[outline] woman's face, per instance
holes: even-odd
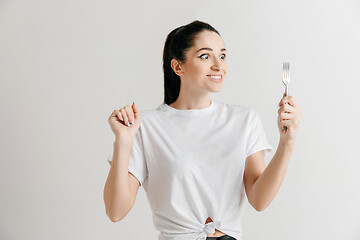
[[[179,62],[180,70],[176,73],[180,76],[182,88],[183,87],[189,88],[195,91],[214,92],[220,91],[227,72],[226,51],[221,37],[215,32],[205,30],[197,34],[194,46],[187,51],[185,63]]]

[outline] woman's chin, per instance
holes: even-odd
[[[222,84],[218,85],[220,86],[210,88],[213,90],[210,92],[220,92],[222,89]]]

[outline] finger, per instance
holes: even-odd
[[[297,104],[295,100],[292,96],[288,96],[287,101],[288,104],[294,107],[297,107]]]
[[[280,126],[282,129],[285,125],[288,129],[291,127],[292,120],[289,120],[283,119],[281,120],[280,121]]]
[[[286,104],[290,105],[294,107],[297,107],[297,104],[295,100],[292,96],[288,95],[290,96],[283,97],[279,103],[279,106]]]
[[[283,120],[287,120],[294,119],[295,118],[294,114],[292,114],[283,112],[279,114],[280,119]]]
[[[116,117],[116,113],[117,109],[115,109],[110,116],[109,119],[112,117]]]
[[[115,115],[116,110],[116,108],[111,114],[108,119],[109,124],[110,122],[110,120],[114,117],[116,117],[116,113]]]
[[[128,117],[125,109],[123,108],[122,107],[120,111],[122,114],[122,116],[126,125],[129,126],[130,126]]]
[[[140,111],[135,104],[135,102],[133,102],[132,108],[134,113],[134,117],[137,118],[138,118],[139,114],[140,116]]]
[[[124,120],[121,115],[121,112],[117,109],[115,109],[113,115],[115,118],[116,116],[120,119],[118,120],[124,121]]]
[[[297,109],[294,107],[288,104],[284,104],[286,105],[282,105],[278,110],[278,113],[284,112],[293,113],[297,112]]]
[[[125,110],[127,114],[129,122],[133,125],[134,123],[134,114],[132,109],[130,105],[126,105],[128,106],[125,106]]]
[[[120,111],[119,110],[115,110],[115,115],[120,119],[118,120],[124,121],[122,117],[122,115]]]
[[[288,104],[284,104],[286,105],[281,105],[278,110],[278,113],[285,112],[292,113],[296,112],[296,108],[295,108]]]

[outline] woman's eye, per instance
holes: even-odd
[[[208,54],[203,54],[198,57],[204,59],[208,59]],[[226,54],[224,54],[220,55],[224,57],[220,57],[223,59],[227,58],[226,57]],[[206,58],[204,58],[204,57],[205,57]]]
[[[207,58],[203,58],[203,56],[208,56],[208,54],[202,54],[200,57],[200,58],[207,59],[208,57]]]

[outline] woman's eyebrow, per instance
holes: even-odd
[[[213,50],[213,49],[205,47],[206,48],[201,48],[195,52],[198,52],[202,50],[214,51]],[[223,48],[219,51],[227,51],[225,50],[227,49]]]

